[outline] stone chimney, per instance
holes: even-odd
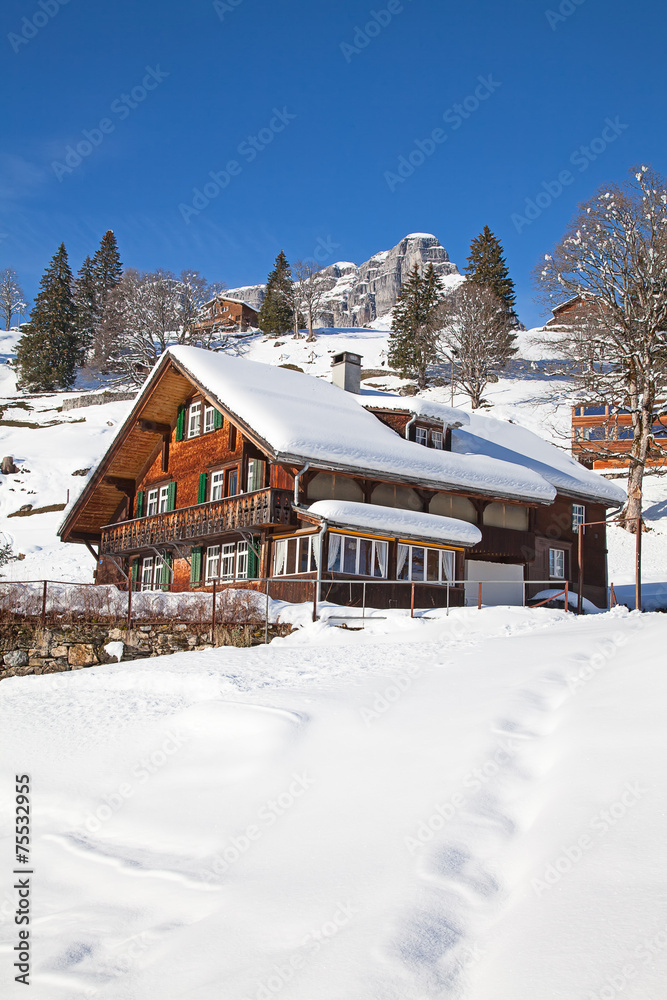
[[[347,351],[334,355],[332,362],[332,383],[349,392],[360,394],[361,368],[361,356]]]

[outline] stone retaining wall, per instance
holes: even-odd
[[[239,624],[235,625],[217,625],[213,633],[210,626],[180,623],[181,624],[138,625],[130,629],[97,624],[77,624],[43,628],[32,624],[12,624],[3,626],[0,638],[0,680],[12,675],[41,674],[72,670],[107,663],[118,662],[117,656],[109,654],[104,647],[111,643],[122,643],[121,661],[158,656],[176,652],[201,650],[228,645],[246,647],[264,642],[265,632],[264,625]],[[289,624],[269,625],[269,639],[290,634],[293,629]]]

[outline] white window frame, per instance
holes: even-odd
[[[584,526],[584,533],[585,531],[585,527],[586,513],[585,506],[580,504],[576,504],[572,503],[572,529],[573,533],[578,534],[578,528],[580,524]]]
[[[414,549],[422,549],[424,552],[424,578],[416,580],[414,582],[428,584],[453,582],[447,580],[446,574],[443,573],[443,553],[451,553],[453,557],[452,562],[452,581],[455,577],[456,573],[456,568],[455,551],[451,549],[437,548],[425,544],[421,545],[404,543],[399,542],[398,544],[403,546],[407,549],[407,553],[405,563],[408,571],[406,576],[399,576],[397,571],[397,580],[413,582],[412,569],[412,553]],[[438,554],[438,580],[427,580],[428,566],[428,552],[433,552]]]
[[[431,432],[431,436],[432,448],[439,450],[443,450],[444,446],[444,441],[443,432],[435,430]]]
[[[206,556],[205,579],[207,583],[219,579],[220,559],[220,545],[208,546],[206,550]]]
[[[235,579],[236,547],[235,543],[227,543],[220,546],[220,579],[226,581]]]
[[[159,487],[159,493],[158,512],[161,513],[168,511],[169,497],[169,484]]]
[[[348,571],[344,569],[344,559],[346,543],[352,540],[355,544],[355,561],[354,570],[349,572],[350,576],[363,576],[372,579],[386,579],[388,570],[388,542],[380,539],[372,539],[364,536],[346,535],[337,532],[329,534],[329,546],[328,571],[347,576]],[[371,542],[371,566],[374,570],[377,563],[381,570],[384,564],[384,570],[379,574],[373,573],[369,575],[360,571],[361,541]],[[341,539],[335,559],[331,560],[331,545],[333,537]],[[378,554],[384,546],[384,559]]]
[[[247,485],[246,492],[252,492],[263,488],[263,483],[257,487],[253,481],[258,478],[257,469],[262,473],[264,469],[264,463],[262,459],[250,458],[248,461],[247,474]]]
[[[237,543],[236,550],[236,579],[248,579],[249,552],[248,541],[241,541]]]
[[[215,410],[213,406],[209,405],[205,405],[204,410],[204,433],[211,433],[215,428],[214,424],[215,422]]]
[[[550,579],[565,580],[565,549],[549,548],[549,575]],[[562,572],[558,571],[562,568]]]
[[[188,437],[189,439],[200,435],[201,429],[202,406],[201,402],[195,402],[190,405],[188,413]]]
[[[157,487],[152,489],[148,490],[146,497],[146,516],[152,516],[158,513],[159,505],[159,491]]]
[[[317,564],[315,553],[315,547],[317,539],[317,535],[311,534],[278,539],[275,543],[274,550],[274,576],[290,576],[303,575],[310,572],[316,572]],[[287,573],[288,555],[289,542],[296,542],[295,573]],[[301,562],[302,549],[305,544],[307,555],[307,570],[298,570]]]
[[[142,592],[154,590],[155,561],[156,561],[154,556],[147,556],[142,559],[141,574],[141,590]]]
[[[428,442],[428,430],[421,426],[415,426],[415,442],[420,445],[427,446]]]
[[[211,474],[210,501],[219,500],[224,498],[225,474],[225,470],[218,470]]]

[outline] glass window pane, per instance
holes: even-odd
[[[413,546],[411,550],[411,579],[414,581],[420,581],[424,580],[424,570],[425,552],[424,548],[417,546]]]
[[[242,541],[237,543],[237,558],[236,575],[238,579],[246,579],[248,570],[248,542]]]
[[[217,500],[222,499],[223,495],[224,479],[225,474],[223,470],[213,473],[211,480],[211,500]]]
[[[357,546],[357,538],[344,536],[343,573],[347,575],[355,575],[357,571],[356,568]]]
[[[399,542],[397,549],[397,579],[407,580],[409,577],[409,557],[410,551],[409,546]]]
[[[157,489],[148,491],[147,502],[147,507],[146,512],[148,516],[153,515],[157,513],[158,505],[158,493]]]
[[[427,429],[419,426],[415,428],[415,439],[416,443],[426,446],[427,442]]]
[[[297,539],[289,539],[288,542],[287,552],[286,571],[287,574],[294,574],[296,571]]]
[[[432,440],[432,447],[439,450],[443,450],[443,436],[441,432],[437,431],[433,431],[431,436]]]
[[[431,549],[427,549],[427,580],[434,582],[439,581],[439,576],[440,554],[439,550]]]
[[[303,573],[308,572],[309,566],[310,537],[303,537],[299,539],[299,557],[298,572]]]
[[[382,541],[376,541],[374,549],[374,564],[373,575],[382,578],[386,577],[387,569],[387,543]]]

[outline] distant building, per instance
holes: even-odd
[[[622,468],[628,465],[633,436],[631,411],[612,405],[585,405],[572,407],[572,454],[585,466],[596,470]],[[649,452],[647,464],[653,467],[667,466],[667,417],[662,417],[653,424],[655,445]]]
[[[227,332],[232,331],[245,332],[258,327],[258,311],[244,300],[217,295],[205,304],[206,317],[193,326],[193,332],[209,332],[216,329]]]

